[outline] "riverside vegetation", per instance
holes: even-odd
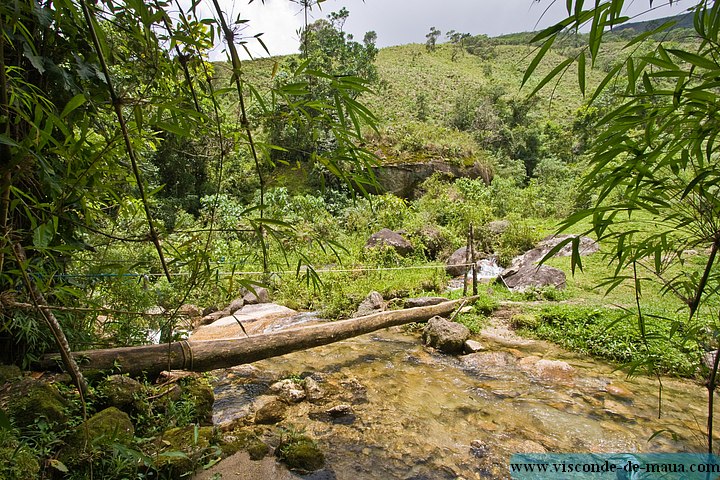
[[[435,28],[427,43],[377,49],[372,31],[360,43],[342,31],[349,13],[343,9],[304,27],[300,56],[241,61],[230,47],[231,62],[205,62],[207,48],[221,36],[236,39],[229,25],[190,12],[171,18],[169,4],[113,1],[0,6],[0,145],[2,162],[0,360],[29,370],[41,354],[68,347],[73,350],[146,343],[149,331],[161,331],[163,342],[178,337],[181,304],[222,305],[252,284],[268,286],[275,301],[297,309],[320,310],[325,318],[347,318],[371,289],[388,298],[446,293],[445,259],[465,242],[469,225],[476,227],[478,253],[497,256],[503,266],[564,224],[572,233],[593,232],[605,255],[586,258],[564,290],[540,289],[511,294],[498,284],[482,289],[480,307],[457,319],[476,331],[500,300],[531,301],[512,321],[520,331],[627,366],[630,372],[678,375],[708,382],[711,400],[717,366],[703,364],[704,354],[717,348],[716,254],[719,244],[714,109],[718,15],[714,4],[699,3],[692,29],[655,25],[648,31],[618,29],[603,36],[603,25],[623,23],[620,1],[612,0],[586,11],[578,1],[565,22],[543,32],[492,38],[448,32],[445,44]],[[175,379],[163,387],[140,383],[121,411],[108,401],[108,377],[85,378],[67,364],[71,377],[35,386],[11,367],[3,376],[14,389],[36,389],[49,414],[30,420],[23,402],[3,400],[0,428],[1,473],[8,478],[174,477],[213,463],[233,447],[220,447],[194,385],[204,378]],[[414,248],[404,256],[389,248],[365,249],[367,237],[383,227],[402,232]],[[105,415],[113,415],[100,443],[68,453]],[[424,175],[408,179],[398,173],[404,165],[431,165]],[[548,259],[547,264],[575,271],[579,256]],[[253,438],[241,439],[233,448],[260,448]],[[500,234],[487,226],[496,219],[510,222]],[[588,35],[571,30],[585,21],[594,26]],[[152,314],[157,305],[169,314]]]

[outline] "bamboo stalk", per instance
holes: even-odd
[[[72,353],[82,369],[119,371],[137,377],[145,375],[152,378],[156,377],[164,370],[187,370],[200,372],[249,363],[302,350],[332,343],[372,332],[380,329],[409,323],[426,321],[436,315],[449,315],[461,304],[474,301],[476,296],[450,301],[431,306],[383,312],[356,318],[242,338],[200,341],[184,341],[166,344],[94,350]],[[55,370],[59,367],[57,354],[42,356],[37,366],[47,370]]]

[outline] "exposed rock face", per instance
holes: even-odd
[[[405,308],[410,308],[430,306],[439,304],[449,300],[444,297],[419,297],[417,298],[409,298],[405,300],[404,305]]]
[[[423,342],[427,345],[449,354],[457,354],[462,353],[465,342],[470,337],[470,332],[468,328],[461,324],[449,321],[439,316],[435,316],[429,320],[423,331]]]
[[[395,250],[399,255],[404,256],[412,252],[413,248],[409,241],[399,234],[387,228],[383,228],[383,229],[369,237],[365,245],[365,249],[381,246],[387,246]]]
[[[435,173],[444,173],[449,179],[465,177],[473,179],[482,178],[488,185],[493,177],[489,169],[477,163],[468,167],[456,165],[435,160],[427,162],[396,164],[389,164],[373,168],[380,189],[374,189],[369,185],[368,190],[372,193],[381,193],[388,192],[404,198],[415,198],[418,187],[427,179]]]
[[[446,261],[446,273],[454,277],[462,275],[465,273],[466,254],[467,248],[465,247],[461,247],[451,254],[451,255]]]
[[[358,308],[353,317],[358,317],[380,312],[385,310],[385,303],[383,298],[381,294],[375,291],[371,291],[368,295],[360,304]]]

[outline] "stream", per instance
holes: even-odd
[[[281,425],[304,432],[315,439],[326,454],[326,469],[310,478],[367,479],[454,479],[509,478],[507,463],[513,452],[679,452],[704,450],[705,390],[700,385],[684,380],[663,378],[662,416],[658,418],[658,379],[639,377],[628,379],[624,373],[590,357],[569,353],[552,344],[520,338],[507,328],[502,318],[495,318],[490,326],[474,338],[484,344],[485,351],[458,357],[442,355],[422,346],[419,333],[396,327],[329,345],[216,372],[214,422],[219,425],[251,423],[255,400],[268,393],[269,384],[289,376],[313,377],[326,395],[315,403],[304,401],[293,405]],[[352,413],[334,418],[325,411],[340,404],[352,406]],[[674,434],[652,435],[661,430],[673,430]]]

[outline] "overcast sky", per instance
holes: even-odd
[[[327,0],[321,4],[321,11],[315,6],[311,13],[310,21],[324,17],[331,12],[345,7],[351,12],[344,30],[354,35],[357,41],[361,41],[366,31],[373,30],[378,34],[377,46],[381,47],[413,43],[423,43],[427,32],[434,26],[444,34],[451,29],[459,32],[495,36],[508,33],[534,30],[550,25],[565,16],[565,0],[556,0],[543,16],[543,11],[552,4],[551,0],[488,0]],[[263,39],[272,56],[298,52],[298,30],[303,24],[303,12],[297,0],[257,0],[219,0],[232,20],[239,18],[249,20],[241,34],[248,36],[263,32]],[[672,7],[665,5],[663,0],[654,0],[654,10],[640,16],[638,20],[658,18],[682,13],[687,7],[698,2],[676,1]],[[628,15],[637,15],[649,9],[649,0],[626,0]],[[254,55],[262,56],[262,48],[252,40],[247,44]],[[212,56],[219,59],[224,55],[217,50]]]

